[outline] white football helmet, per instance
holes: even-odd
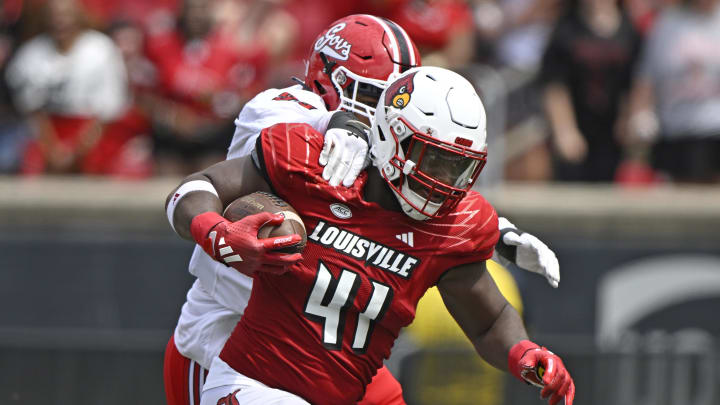
[[[444,216],[457,206],[476,180],[486,162],[487,153],[486,116],[484,106],[472,85],[460,75],[449,70],[435,67],[418,67],[407,71],[391,82],[381,94],[371,132],[371,159],[396,196],[404,212],[412,218],[420,220]]]

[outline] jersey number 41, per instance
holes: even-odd
[[[323,327],[323,345],[330,350],[341,350],[342,342],[347,310],[352,306],[362,281],[358,274],[343,268],[338,278],[334,278],[323,262],[319,261],[317,273],[313,288],[307,298],[304,313],[307,318],[314,322],[320,323]],[[372,292],[368,301],[358,317],[352,344],[353,351],[360,354],[365,353],[369,344],[374,325],[382,319],[393,298],[393,291],[389,286],[371,279]]]

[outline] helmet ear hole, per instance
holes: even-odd
[[[315,80],[314,83],[315,86],[317,91],[320,95],[323,95],[327,92],[318,80]]]
[[[382,129],[379,125],[378,127],[377,125],[378,135],[381,141],[386,141],[386,138]]]

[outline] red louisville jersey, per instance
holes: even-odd
[[[497,214],[489,203],[477,193],[471,193],[447,217],[425,221],[413,220],[401,212],[388,211],[361,198],[368,174],[363,173],[352,187],[332,187],[323,179],[318,157],[323,145],[323,136],[307,124],[279,124],[263,131],[257,147],[260,164],[275,192],[298,211],[307,229],[308,243],[303,254],[303,261],[281,276],[259,273],[255,276],[251,299],[241,320],[219,356],[238,372],[271,386],[297,394],[315,405],[345,404],[354,403],[362,398],[365,386],[390,354],[391,348],[401,329],[413,320],[417,303],[427,289],[434,285],[445,271],[460,264],[483,261],[490,258],[498,238]]]

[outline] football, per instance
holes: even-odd
[[[285,253],[301,253],[306,245],[307,238],[306,229],[301,219],[294,208],[289,204],[277,196],[273,194],[265,192],[256,192],[237,199],[228,205],[222,215],[227,219],[234,222],[250,215],[262,212],[280,213],[286,218],[280,226],[264,225],[259,229],[258,234],[259,239],[271,237],[284,236],[294,234],[299,234],[302,238],[301,242],[291,246],[275,250],[275,251]]]

